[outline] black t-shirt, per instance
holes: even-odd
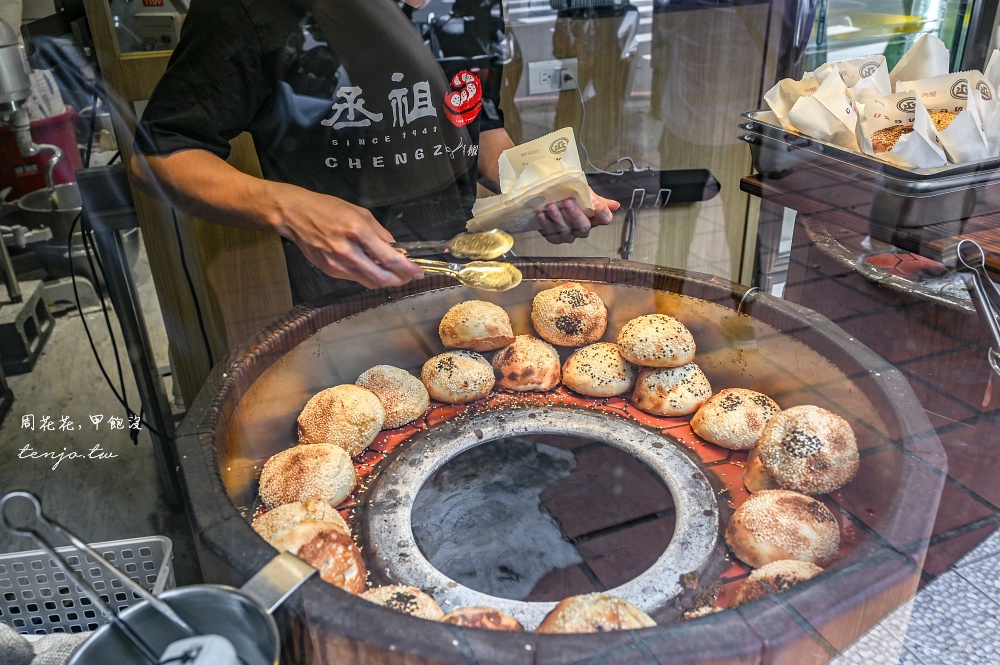
[[[422,37],[392,0],[340,0],[318,4],[319,17],[305,12],[291,3],[255,0],[192,0],[177,49],[144,112],[136,136],[136,149],[145,154],[161,155],[198,147],[224,158],[230,153],[229,140],[246,130],[253,137],[264,177],[335,196],[370,209],[398,240],[441,239],[462,231],[475,197],[479,132],[503,126],[496,100],[499,84],[484,91],[484,81],[499,81],[499,72],[476,68],[481,59],[449,58],[446,72],[425,45]],[[311,299],[323,292],[347,288],[304,264],[300,253],[285,243],[296,300]],[[313,275],[320,283],[303,286]]]

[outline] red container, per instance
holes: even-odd
[[[45,150],[32,157],[22,157],[10,125],[0,125],[0,189],[12,186],[12,191],[7,198],[12,200],[34,191],[45,187],[45,166],[52,153]],[[64,152],[63,157],[55,167],[53,175],[55,184],[75,182],[75,171],[82,167],[82,161],[75,134],[73,124],[79,114],[73,109],[69,109],[65,113],[31,123],[31,133],[35,144],[50,144],[58,146]]]

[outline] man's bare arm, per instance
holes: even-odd
[[[134,156],[130,166],[134,180],[143,191],[166,200],[186,213],[217,223],[240,228],[275,232],[297,244],[309,261],[332,277],[354,280],[370,288],[403,284],[422,274],[419,268],[391,247],[392,236],[367,210],[338,198],[317,193],[293,185],[269,181],[244,174],[214,154],[203,150],[183,150],[164,156]]]

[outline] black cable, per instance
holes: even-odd
[[[107,331],[110,338],[119,380],[120,389],[127,415],[131,418],[135,414],[128,403],[123,368],[115,334],[104,298],[100,296],[100,303]],[[84,251],[91,272],[96,282],[98,274],[105,275],[104,267],[93,243],[93,239],[90,234],[91,229],[85,227],[86,220],[81,217],[81,237]],[[138,430],[129,428],[130,437],[134,445],[138,445]],[[95,270],[95,258],[97,267]]]
[[[111,165],[121,157],[121,152],[119,149],[112,157],[107,164],[107,165]]]
[[[207,355],[207,360],[210,373],[213,367],[213,356],[202,312],[191,275],[187,264],[178,220],[175,209],[171,208],[172,217],[178,246],[179,255],[183,271],[194,305],[197,319],[201,335]]]
[[[130,417],[134,414],[128,406],[125,400],[116,390],[112,381],[104,367],[82,310],[77,285],[75,270],[72,261],[72,237],[77,224],[81,220],[82,213],[78,213],[70,226],[68,246],[70,253],[70,270],[75,302],[89,343],[100,370],[108,386],[118,401],[126,410]],[[140,413],[138,422],[147,428],[154,435],[167,441],[168,438],[158,431],[142,418]],[[128,429],[132,430],[130,421]]]
[[[89,168],[92,153],[93,143],[96,127],[98,96],[96,88],[93,95],[91,107],[90,127],[89,128],[88,138],[83,167],[85,168]]]

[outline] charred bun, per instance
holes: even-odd
[[[779,560],[767,564],[751,572],[748,578],[738,588],[731,607],[754,601],[775,594],[803,581],[810,579],[823,571],[820,567],[812,563],[795,560]]]
[[[513,343],[500,350],[494,355],[492,363],[494,369],[499,377],[496,384],[498,388],[515,391],[547,391],[557,387],[561,378],[561,361],[557,350],[550,344],[540,339],[527,335],[519,335],[514,338]]]
[[[353,594],[361,593],[365,589],[367,574],[361,553],[350,535],[329,523],[307,520],[295,525],[278,536],[271,544],[280,551],[288,551],[310,564],[319,571],[321,578],[329,583]]]
[[[518,620],[495,609],[483,606],[458,608],[443,617],[442,622],[466,627],[505,631],[524,631],[523,626]]]

